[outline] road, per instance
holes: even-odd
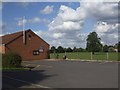
[[[91,62],[73,61],[30,61],[22,63],[25,66],[30,67],[33,69],[30,71],[9,71],[3,72],[3,88],[118,88],[118,63],[104,62]]]

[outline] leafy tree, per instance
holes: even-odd
[[[72,52],[73,51],[69,46],[66,51],[67,52]]]
[[[114,46],[115,49],[118,49],[118,44],[117,42]]]
[[[75,46],[73,49],[73,52],[77,52],[77,48]]]
[[[108,52],[109,46],[108,45],[104,45],[103,48],[103,52]]]
[[[58,49],[58,53],[64,53],[65,52],[63,47],[62,46],[58,46],[57,51]]]
[[[86,50],[82,48],[77,48],[77,50],[75,51],[80,52],[84,52]]]
[[[54,53],[56,51],[56,47],[54,46],[52,46],[50,50],[51,53]]]
[[[120,40],[118,43],[118,52],[120,52]]]
[[[92,52],[94,55],[94,52],[98,52],[102,50],[102,45],[100,41],[102,39],[99,38],[97,33],[95,32],[93,32],[89,34],[87,38],[87,41],[86,50]]]
[[[119,50],[117,51],[120,52],[120,41],[114,45],[114,48]]]
[[[66,53],[67,49],[68,48],[63,48]]]
[[[114,52],[114,46],[109,46],[108,51],[110,52]]]
[[[82,52],[86,51],[82,48],[79,48],[80,53],[81,52]]]

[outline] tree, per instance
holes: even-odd
[[[102,45],[100,41],[102,39],[99,38],[97,33],[95,32],[93,32],[89,34],[87,38],[87,41],[86,50],[92,52],[94,55],[94,52],[98,52],[102,50]]]
[[[118,52],[120,52],[120,41],[114,45],[114,48],[117,49]]]
[[[109,52],[114,52],[115,50],[114,51],[114,46],[109,46],[108,51]]]
[[[103,52],[108,52],[109,46],[108,45],[104,45],[103,48]]]
[[[65,52],[63,47],[62,46],[58,46],[57,51],[58,49],[58,53],[64,53]]]
[[[66,51],[67,52],[72,52],[73,51],[69,46]]]
[[[73,52],[77,52],[77,48],[75,46],[73,49]]]
[[[56,51],[56,47],[54,46],[52,46],[50,50],[51,53],[54,53]]]
[[[118,52],[120,52],[120,40],[118,43]]]

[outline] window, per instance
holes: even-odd
[[[39,55],[39,51],[37,50],[33,50],[33,55]]]
[[[28,35],[28,38],[30,41],[32,36],[29,34]]]
[[[31,35],[29,33],[28,37],[31,38]]]

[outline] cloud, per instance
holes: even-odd
[[[48,26],[48,31],[39,31],[38,29],[37,33],[45,39],[46,39],[49,44],[50,42],[50,45],[58,46],[60,45],[66,47],[75,47],[73,46],[80,47],[86,47],[86,39],[89,32],[88,33],[84,33],[82,30],[84,26],[85,19],[90,18],[94,19],[96,20],[96,24],[95,24],[93,29],[92,30],[97,32],[99,36],[102,40],[101,42],[102,42],[105,44],[109,44],[111,45],[117,43],[118,37],[118,25],[117,21],[118,17],[118,11],[117,9],[118,5],[117,3],[113,3],[95,2],[84,2],[80,3],[80,7],[73,9],[72,8],[64,5],[61,5],[57,14],[57,15]]]
[[[102,2],[92,2],[90,3],[83,3],[84,10],[85,10],[87,15],[88,15],[87,17],[91,18],[91,17],[97,20],[97,22],[94,27],[93,30],[96,31],[101,39],[101,41],[105,44],[113,45],[118,42],[118,3]]]
[[[53,37],[56,39],[62,37],[64,35],[61,33],[53,33]]]
[[[36,33],[44,39],[52,46],[58,46],[60,45],[66,47],[75,47],[73,46],[80,47],[86,47],[86,39],[89,32],[85,33],[83,30],[85,20],[89,18],[95,19],[96,21],[96,22],[92,31],[96,31],[104,44],[111,44],[109,45],[115,44],[118,40],[118,21],[117,23],[118,17],[118,8],[117,10],[118,4],[116,3],[112,3],[94,2],[82,2],[78,8],[74,9],[73,9],[70,7],[63,5],[61,5],[56,16],[53,19],[51,22],[45,18],[35,17],[27,20],[27,23],[43,23],[43,22],[48,24],[48,31],[40,30],[35,31]],[[47,6],[40,12],[43,14],[49,14],[53,12],[53,6]]]
[[[27,7],[30,3],[31,2],[27,2],[23,1],[24,2],[20,2],[18,3],[24,7]]]
[[[52,33],[51,31],[37,30],[38,31],[34,31],[34,32],[44,39],[46,41],[52,46],[58,46],[71,47],[75,47],[73,46],[80,47],[84,47],[85,49],[85,44],[86,42],[85,43],[86,35],[87,34],[80,33],[76,34],[77,36],[74,35],[74,37],[72,33],[70,34],[72,35],[71,37],[69,33]]]
[[[24,24],[25,25],[27,23],[31,24],[42,23],[46,24],[50,23],[50,20],[43,18],[38,17],[34,17],[30,19],[17,18],[14,19],[17,21],[17,25],[20,26],[22,26]]]
[[[117,21],[118,19],[118,3],[104,2],[83,2],[82,4],[81,2],[81,7],[83,7],[86,12],[86,15],[89,15],[86,17],[92,17],[99,21],[102,21],[110,23],[119,22]]]
[[[28,21],[24,18],[15,18],[16,21],[17,19],[17,24],[18,26],[22,26],[26,24]]]
[[[55,7],[51,6],[47,5],[49,6],[46,6],[43,10],[39,11],[43,14],[49,14],[53,12],[53,8]]]
[[[108,44],[111,45],[115,44],[118,40],[118,26],[120,25],[116,24],[110,24],[106,22],[98,22],[94,27],[94,29],[98,34],[104,44]]]
[[[76,46],[77,47],[81,47],[79,46],[85,47],[85,44],[86,34],[82,33],[79,32],[81,31],[84,24],[84,23],[83,19],[85,18],[84,14],[79,14],[79,13],[81,9],[77,10],[75,10],[71,8],[64,5],[61,5],[61,6],[56,17],[53,20],[48,26],[48,30],[47,32],[45,31],[39,31],[41,30],[36,31],[36,33],[45,39],[46,39],[47,42],[51,44],[50,45],[58,46],[60,45],[66,47],[72,47]],[[81,42],[83,43],[80,43]]]
[[[65,32],[74,31],[72,32],[76,31],[80,31],[82,27],[84,22],[83,21],[84,17],[78,14],[78,11],[66,6],[62,5],[61,6],[59,10],[59,13],[57,15],[53,20],[48,26],[49,27],[49,31],[58,32],[62,32],[60,33]]]
[[[50,23],[50,20],[43,18],[38,17],[34,17],[34,18],[28,20],[29,23],[46,23],[44,24],[48,23],[46,24]]]
[[[56,42],[58,42],[57,45],[61,45],[66,47],[70,47],[79,46],[78,43],[78,42],[83,41],[82,38],[79,37],[80,30],[82,29],[84,22],[83,23],[84,16],[79,14],[79,11],[77,10],[75,10],[71,8],[64,5],[61,5],[61,6],[57,15],[49,25],[48,24],[49,29],[49,33],[53,32],[51,33],[53,34],[49,34],[52,36],[51,39],[52,37],[54,41],[51,42],[53,46]]]
[[[58,17],[61,17],[62,20],[67,21],[78,21],[84,18],[85,16],[85,15],[82,11],[82,9],[78,9],[78,8],[75,10],[71,8],[64,5],[61,5],[59,12]],[[80,14],[80,12],[81,12],[81,13]]]

